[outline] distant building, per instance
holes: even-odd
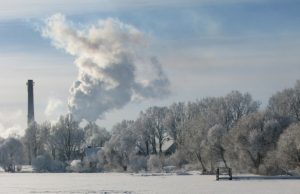
[[[175,153],[177,147],[176,144],[172,138],[168,137],[165,141],[162,146],[162,153],[165,155],[173,155],[171,154]],[[156,148],[157,150],[159,153],[159,146],[158,144]]]

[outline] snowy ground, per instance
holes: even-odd
[[[25,193],[45,193],[49,194],[56,193],[66,194],[70,193],[74,194],[81,193],[87,194],[92,193],[115,193],[125,193],[129,194],[144,193],[150,193],[191,194],[195,193],[204,194],[248,194],[300,194],[300,180],[238,180],[228,181],[224,180],[220,181],[215,181],[215,176],[205,176],[195,173],[192,175],[158,175],[132,174],[111,173],[79,174],[75,173],[49,174],[45,173],[41,174],[37,173],[0,173],[0,193],[10,194]]]

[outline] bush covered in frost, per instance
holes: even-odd
[[[65,169],[67,169],[67,171],[74,172],[82,172],[83,170],[83,168],[81,160],[74,160],[72,161],[71,161],[69,166]]]
[[[130,157],[129,166],[130,170],[134,172],[147,171],[147,157],[143,156],[134,155]]]
[[[65,164],[62,162],[54,160],[47,154],[43,155],[36,156],[38,157],[32,162],[32,166],[35,171],[42,172],[64,172],[65,170]]]
[[[148,160],[147,164],[148,168],[149,171],[156,172],[161,172],[162,170],[163,164],[161,158],[157,155],[151,155]]]

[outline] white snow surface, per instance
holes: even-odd
[[[0,193],[10,194],[27,193],[44,193],[51,194],[55,193],[66,194],[82,194],[80,193],[88,194],[92,193],[109,194],[121,194],[119,193],[134,194],[142,193],[151,194],[191,194],[195,193],[204,194],[287,194],[296,194],[300,193],[300,180],[237,180],[229,181],[225,180],[219,181],[215,181],[215,176],[205,175],[200,175],[197,173],[191,173],[191,175],[161,174],[136,174],[114,173],[92,173],[90,174],[82,173],[11,173],[0,173]]]

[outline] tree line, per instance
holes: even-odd
[[[142,111],[136,120],[125,120],[115,125],[110,132],[94,123],[90,122],[83,127],[69,114],[61,117],[57,123],[53,124],[46,122],[39,124],[35,123],[30,126],[23,137],[12,137],[0,140],[0,165],[7,171],[17,170],[19,164],[32,164],[35,169],[41,171],[74,171],[85,172],[108,171],[162,171],[164,167],[171,166],[178,169],[200,169],[203,174],[214,173],[217,167],[223,166],[232,168],[234,172],[274,175],[279,174],[300,174],[300,81],[297,81],[294,87],[278,92],[271,97],[266,107],[261,107],[260,102],[253,99],[249,93],[242,93],[238,91],[233,91],[222,97],[209,97],[193,102],[179,102],[167,107],[160,107],[154,106]],[[100,148],[96,154],[89,156],[84,154],[87,147],[92,148]],[[171,141],[174,149],[166,155],[164,148]]]

